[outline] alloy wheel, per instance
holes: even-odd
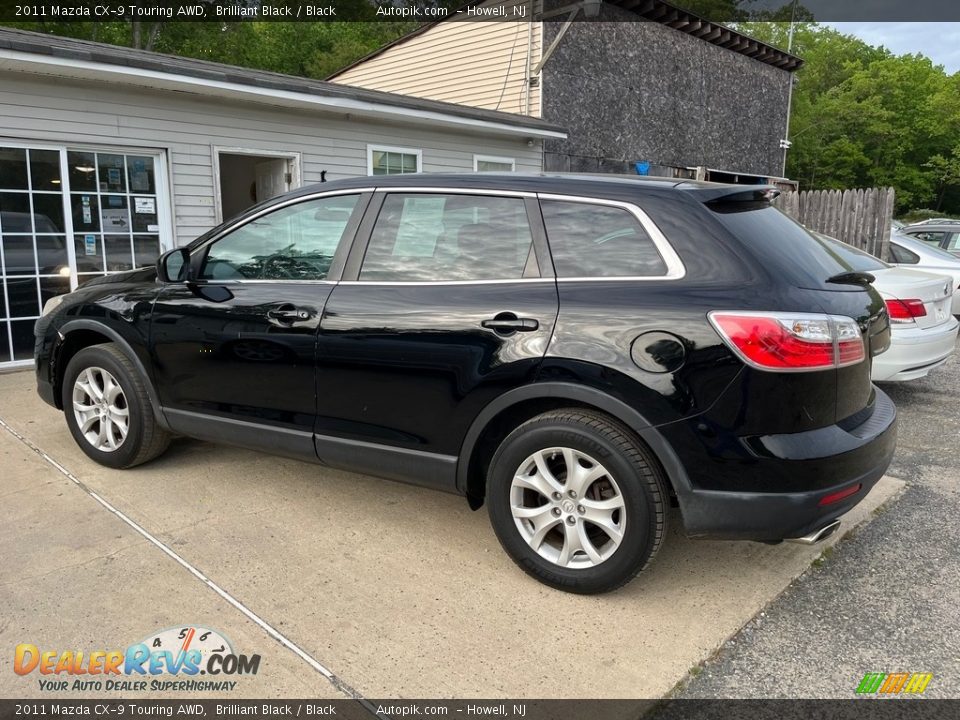
[[[570,569],[585,569],[598,565],[611,557],[622,541],[626,525],[625,503],[617,482],[603,465],[585,453],[568,447],[553,447],[541,450],[529,456],[518,468],[512,481],[510,492],[511,511],[518,530],[529,546],[543,558],[559,566]]]
[[[119,383],[111,373],[99,367],[86,367],[77,377],[73,387],[72,400],[74,415],[80,432],[90,445],[100,452],[111,452],[117,450],[123,443],[129,431],[129,409],[125,395]]]

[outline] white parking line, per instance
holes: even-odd
[[[376,715],[376,708],[330,670],[209,578],[205,574],[136,522],[114,507],[106,500],[91,489],[53,458],[27,438],[22,435],[0,418],[0,426],[37,454],[102,506],[188,571],[267,633],[322,675],[337,689],[352,699],[360,701],[367,710]]]

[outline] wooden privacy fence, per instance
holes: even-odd
[[[889,240],[895,197],[893,188],[870,188],[866,189],[787,192],[775,199],[774,205],[809,229],[831,236],[884,260],[889,260]]]

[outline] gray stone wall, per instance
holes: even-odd
[[[635,173],[635,161],[650,161],[656,170],[665,166],[705,166],[718,170],[774,176],[782,175],[783,152],[778,145],[785,132],[790,73],[653,22],[579,22],[573,24],[543,69],[543,118],[568,129],[569,139],[547,141],[544,150],[545,170]],[[636,16],[605,4],[600,20]],[[544,48],[556,37],[562,23],[545,22]]]

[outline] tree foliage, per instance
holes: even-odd
[[[928,206],[939,212],[960,214],[960,73],[951,76],[922,55],[897,55],[812,21],[802,4],[785,3],[771,11],[756,0],[684,0],[679,3],[708,17],[738,19],[737,29],[774,46],[785,48],[792,42],[791,51],[806,62],[797,73],[792,108],[787,174],[809,190],[889,185],[896,187],[899,211]],[[15,24],[26,29],[320,79],[418,27],[416,22],[370,22],[376,7],[368,0],[340,0],[337,5],[340,22],[105,22],[31,22]],[[210,5],[252,3],[260,0],[202,0]],[[462,0],[419,0],[422,4],[457,6]],[[798,20],[790,38],[791,17]]]
[[[891,185],[896,189],[898,211],[919,207],[931,207],[938,211],[960,212],[960,73],[951,76],[922,54],[896,56],[884,48],[878,48],[829,27],[808,22],[795,25],[792,52],[803,58],[806,64],[797,72],[791,120],[788,174],[808,190]],[[738,28],[760,40],[785,49],[788,45],[789,23],[743,23]]]

